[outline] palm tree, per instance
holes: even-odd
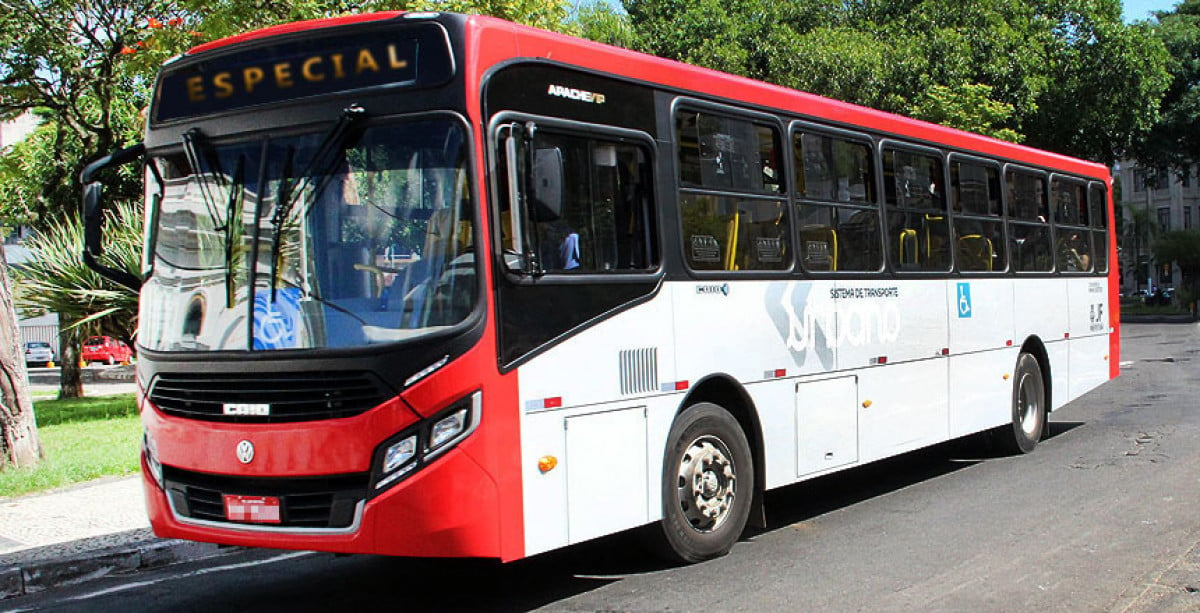
[[[136,327],[138,294],[129,289],[115,285],[86,266],[81,258],[84,242],[83,226],[76,217],[53,225],[25,243],[32,256],[27,264],[13,271],[15,286],[20,289],[13,298],[17,307],[29,313],[57,312],[60,320],[61,373],[59,398],[75,398],[83,395],[79,364],[81,340],[89,335],[100,333],[131,340]],[[107,213],[105,254],[101,259],[106,265],[127,271],[140,277],[142,234],[141,210],[135,204],[124,202],[111,207]]]

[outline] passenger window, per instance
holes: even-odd
[[[1007,178],[1007,184],[1009,199],[1009,216],[1016,219],[1045,222],[1048,220],[1044,177],[1026,172],[1018,171],[1009,171]]]
[[[680,111],[675,118],[679,152],[680,178],[683,186],[765,193],[782,193],[781,166],[778,161],[778,137],[773,128],[742,119],[691,111]]]
[[[1044,175],[1030,171],[1010,170],[1006,172],[1009,213],[1008,234],[1009,246],[1014,269],[1019,272],[1050,272],[1054,269],[1055,257],[1052,247],[1046,195],[1046,181]]]
[[[950,231],[944,194],[942,160],[936,156],[898,149],[886,149],[883,156],[885,196],[888,205],[887,218],[888,222],[889,258],[894,269],[901,271],[948,271],[950,267]]]
[[[1084,184],[1055,177],[1051,184],[1052,200],[1054,208],[1054,223],[1081,226],[1088,225],[1088,205],[1086,197]]]
[[[1108,271],[1107,257],[1108,253],[1107,216],[1107,189],[1101,184],[1092,184],[1089,188],[1089,201],[1092,241],[1094,261],[1094,271],[1098,273],[1104,273]]]
[[[696,193],[683,193],[680,200],[681,212],[687,242],[684,246],[689,264],[693,270],[787,270],[790,265],[790,257],[786,248],[788,230],[784,201],[769,199],[748,199]]]
[[[1064,272],[1090,272],[1092,265],[1091,233],[1087,227],[1088,205],[1085,184],[1081,181],[1072,180],[1055,176],[1051,182],[1051,199],[1057,231],[1056,236],[1056,253],[1058,270]]]
[[[1006,270],[1004,228],[1002,220],[1001,192],[999,170],[994,166],[955,161],[950,164],[951,174],[950,196],[954,217],[954,238],[957,269],[966,272],[1002,272]]]
[[[798,206],[800,263],[806,271],[814,272],[851,271],[857,272],[876,271],[882,269],[882,251],[872,150],[868,143],[818,133],[798,132],[791,135],[796,171],[797,193],[802,200]]]
[[[780,138],[776,128],[746,119],[692,111],[679,111],[676,116],[676,132],[680,170],[680,212],[685,258],[690,268],[699,271],[776,271],[791,269],[790,233],[784,186],[778,155]]]
[[[649,152],[645,146],[596,137],[560,133],[545,127],[536,128],[532,140],[520,134],[526,131],[518,126],[513,146],[517,167],[505,173],[501,193],[515,193],[507,185],[515,175],[517,183],[519,240],[513,241],[513,212],[502,207],[500,218],[504,260],[508,268],[534,274],[555,273],[563,274],[641,272],[652,270],[658,267],[657,242],[654,229]]]
[[[835,202],[872,203],[875,201],[875,188],[872,163],[869,146],[864,143],[854,142],[819,134],[795,134],[793,141],[796,163],[796,174],[797,192],[802,198]]]

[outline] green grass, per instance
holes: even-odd
[[[133,474],[139,471],[139,449],[142,430],[133,394],[64,400],[35,400],[35,413],[45,457],[37,466],[18,469],[8,468],[0,471],[0,499],[65,486],[101,477]]]

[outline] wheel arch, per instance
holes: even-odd
[[[696,383],[690,390],[676,412],[676,417],[690,406],[704,402],[716,404],[726,410],[736,419],[743,431],[751,448],[751,455],[754,466],[755,485],[748,524],[758,528],[766,528],[765,512],[763,497],[765,489],[765,448],[761,424],[756,406],[742,384],[728,374],[720,373],[707,376]]]
[[[1031,354],[1037,359],[1042,376],[1045,393],[1046,411],[1048,415],[1053,409],[1054,404],[1052,394],[1053,382],[1049,357],[1044,344],[1040,338],[1036,336],[1030,336],[1024,342],[1021,347],[1021,352]]]

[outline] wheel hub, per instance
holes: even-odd
[[[714,436],[702,436],[690,444],[681,458],[678,475],[680,505],[684,515],[693,528],[701,532],[709,532],[720,526],[728,517],[735,498],[736,482],[736,473],[731,454],[724,442]]]

